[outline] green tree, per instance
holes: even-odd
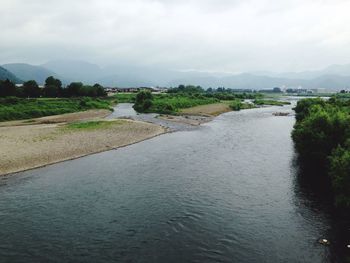
[[[134,109],[139,112],[145,112],[151,108],[152,104],[153,95],[152,94],[150,91],[144,90],[145,91],[140,91],[137,95],[135,100]]]
[[[58,79],[57,79],[52,76],[48,77],[45,81],[45,86],[54,86],[58,88],[58,89],[62,88],[62,82]]]
[[[100,97],[107,96],[107,94],[104,88],[104,87],[97,83],[92,86],[96,89],[97,96]]]
[[[69,85],[68,85],[66,93],[68,97],[76,97],[81,96],[81,91],[83,87],[83,84],[80,82],[73,82]]]
[[[25,96],[28,97],[35,98],[40,97],[41,93],[41,90],[36,82],[37,81],[32,80],[28,80],[30,81],[24,82],[23,87],[23,91]]]
[[[46,79],[45,84],[43,91],[43,95],[46,97],[58,97],[62,95],[62,82],[58,79],[57,79],[52,76],[51,76]]]

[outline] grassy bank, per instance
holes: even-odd
[[[83,111],[91,109],[111,109],[111,106],[114,100],[109,98],[104,99],[94,98],[47,98],[27,99],[12,97],[5,98],[0,98],[0,121],[8,121],[13,120],[28,119],[74,112]]]

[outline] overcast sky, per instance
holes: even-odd
[[[296,71],[321,68],[330,64],[350,63],[350,0],[127,0],[0,0],[0,63],[15,62],[42,63],[52,59],[76,59],[85,60],[104,66],[115,62],[139,65],[155,65],[175,69],[194,69],[199,70],[236,72],[262,70],[285,71]]]

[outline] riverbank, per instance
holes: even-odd
[[[108,110],[101,109],[99,110],[90,110],[72,113],[63,114],[59,115],[54,115],[38,118],[23,120],[8,121],[4,122],[0,122],[0,127],[21,126],[33,125],[44,124],[49,124],[68,123],[76,121],[80,121],[96,119],[104,118],[110,115],[112,111]]]
[[[4,122],[0,123],[0,175],[8,174],[35,168],[84,156],[125,146],[151,138],[169,131],[188,130],[193,129],[197,126],[210,121],[221,114],[232,110],[227,103],[217,103],[188,108],[183,110],[180,115],[138,114],[134,111],[132,116],[121,114],[122,119],[116,119],[119,115],[108,110],[92,110],[81,112],[50,116],[34,119]],[[131,112],[132,106],[123,110],[126,114]]]
[[[213,103],[215,104],[210,104],[197,106],[185,109],[182,109],[180,112],[183,114],[192,115],[196,115],[210,117],[217,116],[223,113],[225,113],[231,111],[233,111],[232,110],[228,104],[229,103]]]
[[[188,113],[184,112],[179,116],[144,114],[134,119],[114,119],[105,117],[112,116],[110,110],[94,110],[50,116],[26,120],[9,121],[0,123],[0,176],[36,168],[68,160],[74,159],[88,155],[121,147],[136,143],[159,135],[168,131],[183,130],[211,121],[217,115],[230,110],[225,104],[212,104],[187,109]]]
[[[108,121],[94,118],[94,121],[84,122],[80,126],[80,122],[66,123],[53,123],[49,120],[75,119],[78,118],[79,114],[72,115],[56,116],[52,119],[48,118],[46,124],[41,122],[43,120],[34,120],[35,124],[20,125],[12,123],[8,126],[4,126],[0,127],[0,175],[8,174],[44,166],[55,163],[73,159],[92,154],[125,146],[132,144],[157,136],[166,132],[165,128],[154,124],[130,120],[110,120]],[[84,115],[87,113],[80,113]]]

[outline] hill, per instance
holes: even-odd
[[[35,80],[38,84],[44,84],[47,77],[52,76],[59,78],[58,74],[43,67],[22,63],[12,63],[10,64],[6,64],[2,66],[4,68],[13,73],[19,78],[25,81],[31,80]]]
[[[83,61],[75,60],[52,60],[42,65],[42,66],[62,76],[70,82],[75,81],[81,81],[87,84],[95,84],[96,80],[104,76],[104,72],[102,70],[98,65]]]
[[[0,66],[0,80],[4,80],[8,79],[13,82],[17,84],[17,83],[21,83],[24,82],[17,77],[11,72],[4,68]]]

